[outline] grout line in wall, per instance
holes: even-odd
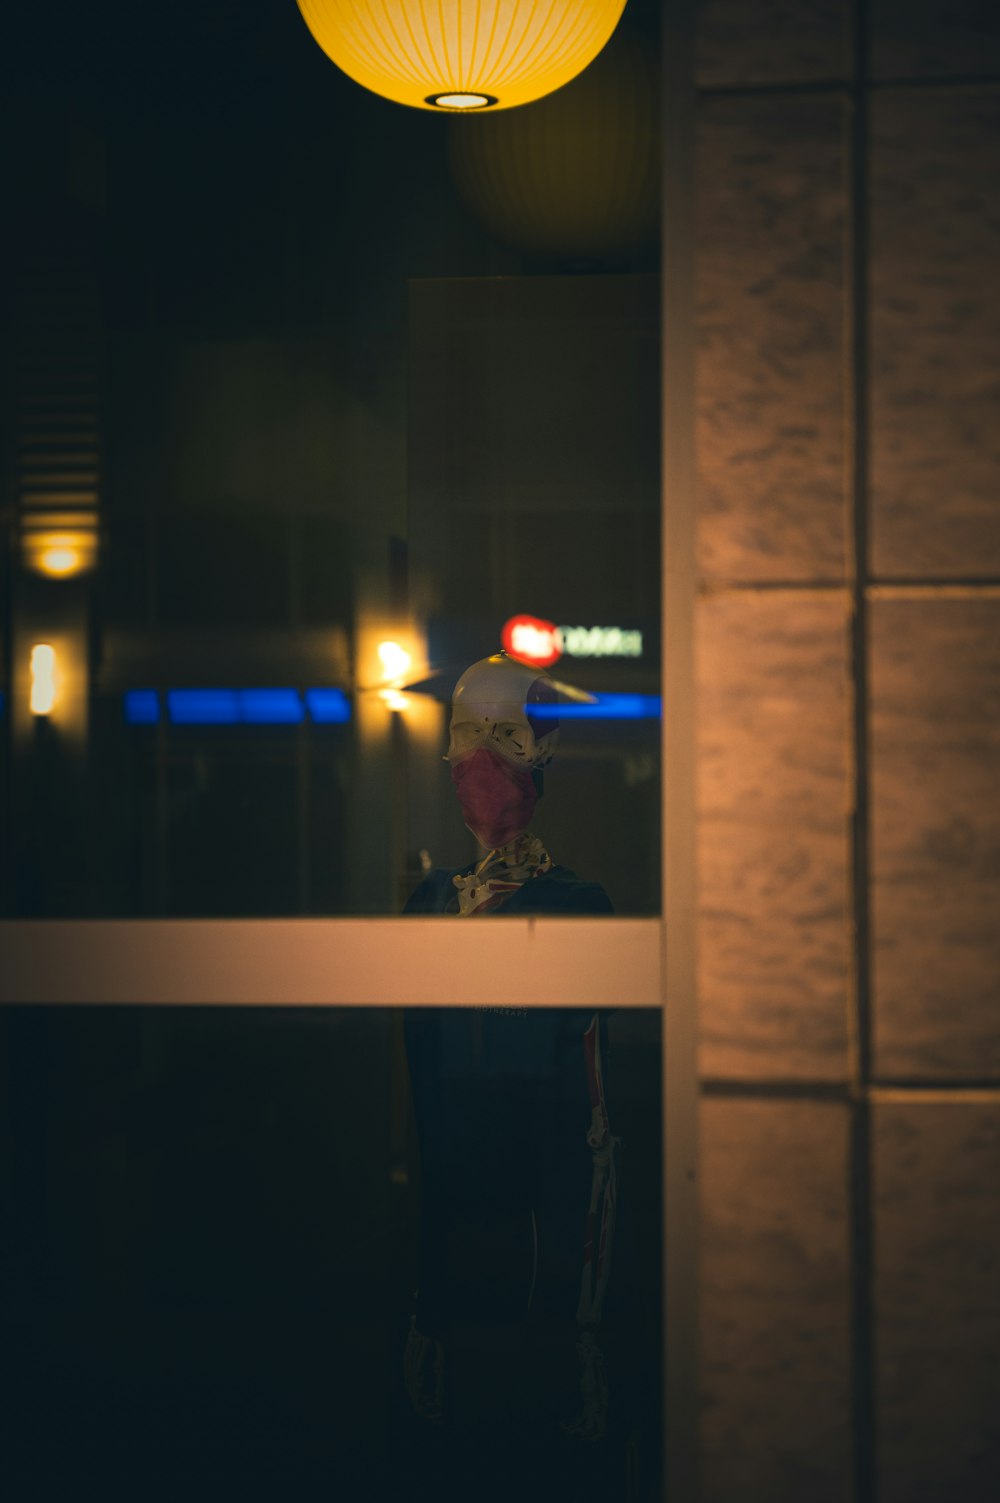
[[[737,98],[800,97],[805,98],[836,95],[851,96],[856,88],[850,79],[829,78],[806,81],[718,84],[698,87],[698,97],[704,100]],[[993,88],[1000,82],[1000,73],[990,73],[878,78],[868,80],[866,86],[870,92],[877,93],[929,89],[962,92]]]
[[[699,101],[719,98],[796,97],[813,97],[817,95],[847,95],[851,89],[851,82],[845,79],[829,78],[806,82],[800,81],[757,83],[743,83],[708,85],[698,88]]]
[[[824,1101],[846,1104],[854,1098],[850,1083],[844,1081],[836,1082],[813,1080],[762,1080],[708,1077],[700,1080],[699,1087],[701,1097],[713,1099],[727,1098]]]
[[[785,1101],[805,1101],[846,1105],[854,1103],[858,1098],[853,1086],[847,1081],[835,1082],[811,1079],[794,1080],[705,1077],[699,1083],[699,1094],[704,1100]],[[931,1082],[924,1080],[902,1080],[887,1084],[873,1083],[863,1092],[863,1099],[875,1105],[898,1102],[915,1103],[1000,1104],[1000,1081],[976,1080],[949,1082]]]
[[[925,88],[945,90],[964,91],[995,87],[1000,80],[1000,75],[995,71],[978,74],[967,74],[916,76],[912,77],[898,76],[871,79],[868,86],[871,91],[875,92],[905,90],[917,90]]]
[[[966,581],[925,579],[918,581],[873,581],[862,585],[866,600],[901,599],[987,599],[1000,598],[1000,579],[991,578],[978,581]],[[751,594],[786,593],[807,594],[854,593],[856,586],[852,580],[790,580],[754,581],[713,579],[699,581],[698,597],[706,598],[729,594]]]
[[[802,595],[848,593],[852,591],[852,583],[846,580],[832,581],[818,580],[814,581],[792,580],[760,581],[720,580],[703,581],[698,583],[698,596],[704,598],[730,594],[758,594],[781,593]]]
[[[887,583],[870,584],[865,591],[869,600],[979,599],[1000,599],[1000,581],[991,579],[982,581],[932,581]]]
[[[900,1083],[889,1086],[873,1086],[868,1094],[875,1105],[906,1103],[911,1104],[983,1104],[1000,1105],[1000,1083],[977,1082],[973,1083],[960,1082],[946,1084]]]
[[[854,85],[846,112],[847,245],[845,251],[846,428],[849,460],[849,572],[853,577],[853,608],[849,633],[852,723],[850,751],[852,798],[849,910],[853,916],[853,995],[848,1002],[846,1029],[853,1092],[847,1148],[847,1187],[851,1317],[850,1400],[853,1418],[853,1503],[874,1503],[879,1489],[874,1275],[872,1103],[869,1098],[872,1046],[868,680],[869,486],[869,294],[870,223],[868,0],[855,0],[851,8]]]

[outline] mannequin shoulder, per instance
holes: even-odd
[[[427,873],[411,894],[402,911],[403,915],[424,914],[442,914],[455,894],[452,878],[472,868],[470,867],[452,869],[436,868]]]

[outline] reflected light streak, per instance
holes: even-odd
[[[167,689],[165,696],[168,721],[175,725],[299,725],[307,718],[316,725],[347,724],[351,718],[351,704],[346,694],[338,688],[323,687],[308,689],[301,693],[295,688],[241,688]],[[124,692],[122,702],[125,722],[130,725],[155,725],[161,723],[161,695],[156,688],[139,688]]]
[[[660,718],[662,714],[662,701],[660,696],[622,693],[601,695],[594,704],[531,704],[531,718],[564,720],[569,719],[643,719]]]
[[[167,715],[172,724],[233,725],[300,724],[306,717],[316,725],[347,724],[351,718],[351,703],[345,692],[337,688],[311,688],[300,694],[296,689],[209,689],[166,690]],[[624,693],[599,695],[594,703],[533,704],[532,717],[540,719],[657,719],[663,714],[660,696]],[[161,715],[160,696],[156,689],[133,689],[122,695],[125,723],[135,725],[159,723]],[[430,717],[429,730],[436,735],[432,703],[421,704],[422,696],[411,695],[392,687],[377,692],[389,711],[411,715],[425,709]]]

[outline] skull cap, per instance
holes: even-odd
[[[550,760],[555,748],[558,732],[558,721],[554,716],[536,717],[531,716],[531,705],[556,705],[559,701],[555,684],[545,672],[500,652],[473,664],[461,675],[455,687],[452,702],[452,729],[458,723],[480,720],[484,723],[520,723],[530,729],[533,742],[530,757],[532,765],[539,766]]]

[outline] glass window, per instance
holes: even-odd
[[[3,663],[4,912],[11,916],[395,914],[430,866],[454,868],[483,855],[462,819],[445,762],[450,694],[464,668],[497,651],[547,643],[551,677],[592,698],[567,704],[535,821],[554,861],[605,887],[618,915],[658,913],[659,463],[655,9],[632,3],[628,20],[593,69],[546,101],[490,118],[442,118],[390,105],[348,83],[322,56],[298,17],[219,25],[197,18],[183,48],[191,98],[164,133],[156,100],[173,100],[173,43],[141,69],[53,48],[22,88],[36,131],[13,109],[6,128],[24,164],[14,188],[21,226],[9,296],[7,468],[13,478],[15,526],[4,535],[8,592]],[[55,699],[31,710],[33,648],[54,649]],[[380,659],[386,641],[407,655]]]
[[[435,1389],[438,1328],[411,1330],[419,1279],[457,1272],[446,1352],[453,1468],[518,1455],[542,1497],[578,1478],[653,1491],[659,1457],[660,925],[603,921],[659,915],[659,462],[657,5],[630,0],[629,24],[577,84],[506,118],[450,119],[393,106],[351,84],[318,51],[295,8],[193,3],[151,50],[117,21],[82,35],[75,5],[55,0],[65,27],[25,15],[6,132],[16,166],[4,444],[14,524],[4,532],[0,900],[9,935],[4,996],[76,1005],[0,1011],[0,1057],[10,1108],[1,1220],[11,1226],[19,1384],[16,1465],[26,1472],[56,1429],[76,1479],[112,1453],[138,1475],[155,1455],[176,1480],[213,1470],[278,1485],[432,1481],[443,1456],[420,1385]],[[558,926],[539,968],[534,928],[394,919],[432,873],[472,868],[482,857],[446,763],[452,691],[465,669],[502,649],[550,674],[532,732],[559,727],[531,826],[602,925]],[[616,1186],[619,1210],[603,1350],[617,1404],[610,1447],[566,1452],[559,1424],[601,1417],[602,1364],[567,1299],[607,1253]],[[512,1344],[480,1307],[536,1299],[546,1318]],[[448,1114],[423,1111],[427,1033],[436,1013]],[[609,1121],[594,1139],[594,1040],[601,1040]],[[462,1165],[434,1153],[446,1136],[466,1149]],[[516,1450],[498,1415],[518,1412]],[[132,922],[47,925],[61,918]]]

